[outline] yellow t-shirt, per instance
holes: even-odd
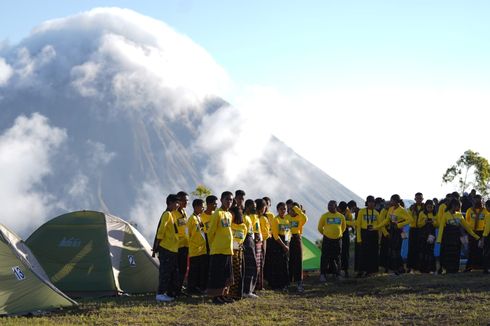
[[[346,223],[344,215],[338,212],[334,213],[328,212],[321,216],[318,225],[318,231],[325,236],[330,239],[337,239],[341,238],[346,228]]]
[[[290,221],[286,219],[286,215],[283,219],[279,215],[272,220],[272,225],[271,229],[273,238],[277,241],[281,235],[285,237],[285,241],[289,241],[291,237],[290,225]]]
[[[243,221],[247,228],[247,234],[253,236],[254,232],[254,229],[252,219],[249,215],[243,215]]]
[[[473,208],[469,208],[466,213],[466,220],[471,227],[474,231],[483,231],[485,227],[485,217],[486,209],[484,208],[478,209],[480,210],[476,210]],[[476,225],[476,229],[475,226],[475,221],[477,218]]]
[[[441,225],[441,221],[446,211],[447,205],[445,203],[441,203],[438,209],[437,217],[438,225]]]
[[[209,216],[206,212],[202,212],[201,215],[201,222],[203,223],[204,227],[204,231],[206,234],[209,227],[209,222],[212,215],[212,212]]]
[[[412,217],[412,221],[410,224],[410,228],[420,228],[424,226],[420,224],[420,216],[423,211],[424,208],[423,205],[419,205],[413,204],[413,210],[411,206],[410,209],[410,213]]]
[[[162,215],[156,238],[160,241],[159,245],[163,248],[172,252],[177,253],[178,251],[178,244],[179,240],[177,227],[173,216],[171,212],[165,211]]]
[[[387,237],[389,236],[389,232],[387,231],[386,224],[384,223],[387,217],[387,212],[389,211],[385,208],[383,208],[379,213],[379,220],[381,224],[381,225],[379,228],[380,235],[384,235],[382,236]]]
[[[426,214],[426,213],[422,211],[419,216],[419,221],[418,223],[419,227],[422,227],[426,225],[428,220],[432,220],[433,226],[437,228],[439,224],[438,223],[437,215],[433,215],[435,214],[429,212],[429,213]]]
[[[355,230],[356,228],[356,242],[361,243],[362,241],[361,233],[361,229],[368,229],[368,226],[372,226],[374,230],[377,230],[381,222],[379,214],[375,209],[361,208],[357,215],[356,224]]]
[[[275,217],[275,216],[271,211],[267,210],[265,214],[267,217],[269,224],[270,225],[272,225],[272,221]]]
[[[189,239],[189,257],[194,257],[204,255],[206,254],[206,244],[204,231],[201,225],[199,217],[193,214],[192,214],[188,221],[187,226],[188,233]]]
[[[247,227],[244,223],[238,224],[232,223],[231,230],[232,228],[233,238],[233,247],[235,250],[239,249],[239,248],[243,243],[247,234]]]
[[[289,221],[290,225],[290,228],[291,234],[302,234],[304,225],[305,225],[308,220],[307,216],[306,216],[300,208],[294,205],[293,209],[294,211],[297,215],[293,217],[288,214],[284,217]]]
[[[251,222],[252,220],[253,232],[256,238],[256,240],[262,240],[262,236],[260,219],[257,214],[251,214],[250,216]]]
[[[443,233],[446,226],[447,225],[459,226],[459,225],[463,226],[466,231],[472,236],[476,239],[479,239],[479,236],[474,233],[470,226],[463,217],[462,213],[460,212],[455,212],[454,214],[450,213],[452,212],[446,211],[442,217],[442,218],[439,223],[439,231],[437,239],[437,241],[439,244],[442,240]]]
[[[210,249],[210,255],[218,254],[229,255],[233,255],[233,237],[231,228],[232,222],[232,217],[231,213],[220,208],[215,211],[211,217],[209,224],[208,233],[208,237]]]
[[[412,218],[411,214],[402,207],[398,206],[399,207],[390,207],[388,210],[387,215],[382,225],[387,225],[391,222],[396,224],[398,228],[401,228],[406,225],[412,223]]]
[[[484,237],[487,237],[490,233],[490,212],[487,210],[485,214],[485,226],[483,234]]]
[[[351,227],[355,228],[356,223],[355,222],[352,214],[349,208],[346,208],[346,210],[344,214],[343,214],[346,220],[346,225]],[[357,220],[357,217],[356,218]]]
[[[188,247],[188,236],[186,230],[187,230],[187,226],[188,218],[186,213],[184,209],[182,212],[178,210],[174,210],[172,213],[175,218],[176,223],[177,225],[179,237],[179,248],[186,247]]]
[[[263,215],[259,217],[260,221],[260,228],[263,241],[267,240],[271,236],[270,231],[270,225],[267,217]]]

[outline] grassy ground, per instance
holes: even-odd
[[[349,278],[325,285],[317,283],[318,275],[307,277],[304,294],[298,294],[292,288],[289,293],[266,291],[260,293],[261,298],[257,300],[249,299],[222,306],[214,306],[205,298],[185,298],[169,304],[156,303],[153,296],[142,296],[79,300],[80,306],[72,310],[43,316],[6,318],[0,319],[1,325],[45,325],[86,324],[109,325],[129,324],[134,325],[152,324],[169,325],[318,325],[330,324],[395,325],[401,324],[436,325],[453,325],[457,324],[486,325],[490,324],[490,277],[477,272],[452,275],[409,275],[395,276],[384,274],[364,279]]]

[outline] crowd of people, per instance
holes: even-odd
[[[190,196],[184,192],[169,195],[166,200],[167,207],[160,219],[155,238],[153,250],[160,260],[159,286],[155,300],[162,302],[172,301],[179,295],[208,295],[214,304],[223,304],[244,298],[258,298],[257,292],[267,287],[276,290],[287,291],[290,285],[294,284],[298,292],[304,292],[303,273],[302,232],[308,219],[302,206],[292,200],[276,204],[276,215],[271,211],[271,198],[246,199],[244,190],[237,190],[234,194],[228,191],[222,192],[219,209],[217,196],[211,195],[204,200],[195,198],[192,203],[193,214],[188,217],[186,211]],[[461,247],[468,248],[468,258],[465,270],[481,269],[488,274],[490,266],[490,199],[483,206],[482,197],[473,192],[463,198],[463,213],[459,195],[456,191],[439,202],[437,199],[424,201],[422,193],[415,194],[415,203],[406,209],[399,195],[393,195],[387,203],[382,198],[366,197],[365,208],[359,209],[355,201],[337,203],[334,199],[328,202],[328,211],[319,218],[318,232],[323,236],[321,246],[320,282],[326,282],[328,278],[349,277],[349,271],[351,234],[354,234],[354,269],[357,277],[366,277],[378,272],[380,268],[398,275],[405,272],[436,273],[453,273],[459,271]],[[402,242],[407,236],[406,225],[410,225],[408,233],[408,254],[406,265],[401,255]],[[434,247],[436,243],[440,243],[440,255],[436,257]],[[185,278],[188,284],[184,289]]]

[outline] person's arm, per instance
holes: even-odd
[[[347,227],[347,225],[345,217],[341,214],[340,213],[341,217],[341,227],[342,233],[344,233]]]
[[[355,225],[356,237],[356,242],[358,243],[362,243],[361,235],[361,231],[362,215],[363,215],[362,213],[363,211],[361,210],[358,214],[356,219],[355,221],[356,227]]]
[[[437,243],[441,243],[443,234],[444,232],[445,225],[446,223],[445,218],[445,214],[444,216],[443,214],[438,223],[439,223],[439,229],[437,239]]]
[[[318,229],[319,233],[323,235],[323,230],[325,222],[325,215],[322,215],[320,219],[319,218]]]
[[[303,227],[306,223],[308,220],[308,218],[306,214],[302,211],[300,207],[296,206],[293,206],[293,211],[299,216],[298,221],[298,230],[301,235],[303,228]]]
[[[208,231],[207,236],[208,234],[208,241],[210,245],[214,240],[216,233],[219,221],[220,221],[220,211],[219,209],[215,211],[210,218]]]
[[[485,226],[483,234],[484,237],[487,237],[490,233],[490,212],[487,211],[485,215]]]
[[[469,223],[461,216],[459,216],[461,223],[464,228],[471,236],[477,240],[481,239],[480,238],[472,229]]]
[[[404,209],[401,209],[400,212],[402,212],[401,214],[404,220],[402,222],[398,222],[397,225],[398,228],[400,229],[404,227],[406,225],[411,224],[413,223],[413,219],[410,213]]]

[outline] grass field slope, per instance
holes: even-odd
[[[462,274],[437,276],[429,275],[413,275],[393,276],[384,274],[366,279],[346,279],[319,285],[317,274],[306,278],[305,294],[298,294],[292,290],[288,293],[268,291],[260,292],[260,299],[256,300],[249,299],[222,306],[213,305],[205,298],[196,297],[180,299],[176,302],[168,304],[157,304],[152,296],[117,297],[92,300],[81,300],[79,308],[61,313],[32,317],[2,318],[1,325],[69,325],[73,324],[98,325],[143,325],[148,324],[171,325],[333,325],[337,324],[358,325],[452,325],[460,324],[475,325],[488,325],[490,321],[490,277],[479,273],[474,272]]]

